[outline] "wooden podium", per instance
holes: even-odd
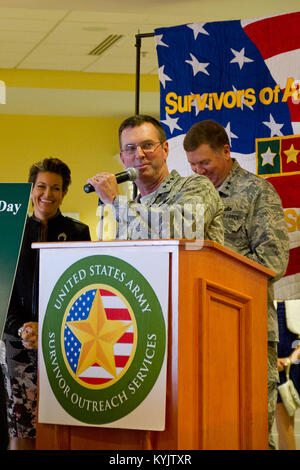
[[[166,427],[164,431],[148,431],[95,427],[67,426],[37,423],[37,449],[50,450],[175,450],[212,449],[216,450],[231,449],[268,449],[267,342],[267,278],[274,275],[272,271],[214,242],[162,240],[158,241],[143,241],[35,244],[35,248],[43,249],[52,245],[59,246],[62,251],[71,247],[78,250],[89,247],[97,248],[100,254],[103,247],[109,248],[117,257],[120,249],[154,251],[165,250],[169,251],[170,269],[167,381]]]

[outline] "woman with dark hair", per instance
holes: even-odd
[[[70,170],[66,164],[57,158],[47,158],[31,166],[28,181],[33,183],[31,194],[31,200],[33,204],[33,216],[27,218],[16,276],[5,328],[6,357],[8,369],[7,387],[8,401],[8,420],[11,450],[20,449],[35,449],[37,399],[36,395],[37,387],[37,355],[38,333],[38,251],[31,248],[32,242],[52,241],[90,241],[90,235],[88,226],[76,220],[62,215],[59,208],[67,192],[71,179]]]

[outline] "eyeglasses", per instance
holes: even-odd
[[[142,151],[146,154],[154,152],[158,147],[160,144],[161,146],[163,142],[144,141],[145,142],[143,142],[139,144],[128,144],[122,149],[122,153],[123,153],[127,156],[133,156],[136,154],[138,147],[140,147]]]

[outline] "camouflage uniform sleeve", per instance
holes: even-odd
[[[127,201],[125,197],[119,196],[114,200],[115,217],[118,222],[118,239],[178,239],[182,238],[189,239],[210,239],[224,244],[224,234],[222,220],[223,204],[218,194],[208,179],[204,177],[192,177],[182,178],[167,191],[159,191],[154,201],[146,204],[140,204],[133,201]]]
[[[249,258],[272,269],[275,273],[274,281],[282,277],[286,270],[289,257],[289,242],[286,224],[280,198],[269,182],[257,196],[255,201],[252,205],[248,217],[248,234],[252,253],[248,255]]]
[[[201,239],[212,240],[224,245],[224,230],[222,218],[223,216],[223,203],[218,193],[212,183],[206,176],[194,175],[185,179],[181,189],[177,194],[175,203],[178,204],[185,209],[194,222],[198,222],[201,221],[203,231]],[[202,212],[200,220],[197,210],[201,207]]]

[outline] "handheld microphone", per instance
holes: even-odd
[[[118,184],[128,181],[134,181],[138,176],[138,172],[135,168],[131,167],[125,170],[125,171],[115,174],[116,179]],[[89,183],[85,185],[84,186],[84,190],[86,193],[90,193],[95,191],[94,187],[90,184]]]

